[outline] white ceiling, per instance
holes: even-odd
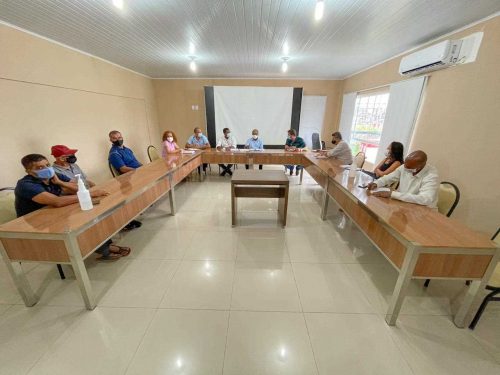
[[[314,21],[315,0],[124,0],[124,10],[117,9],[110,0],[0,0],[0,19],[6,22],[155,78],[188,77],[273,77],[342,78],[434,38],[492,14],[500,10],[500,0],[325,0],[325,17],[320,21]],[[286,41],[289,46],[289,69],[287,73],[281,73],[282,47]],[[197,73],[189,71],[189,42],[196,46]]]

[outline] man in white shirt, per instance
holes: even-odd
[[[353,158],[350,146],[346,142],[342,140],[342,136],[340,132],[334,132],[332,135],[332,144],[336,145],[333,149],[326,151],[320,151],[320,154],[327,155],[325,156],[331,157],[340,161],[344,165],[349,165],[353,163]]]
[[[217,151],[229,151],[233,150],[237,148],[237,144],[236,139],[232,136],[229,128],[223,128],[223,136],[219,138],[216,147]],[[221,176],[225,176],[226,173],[232,176],[232,172],[231,170],[232,164],[225,165],[223,164],[218,164],[222,169]]]
[[[399,167],[393,172],[368,185],[368,190],[373,190],[380,187],[389,186],[396,182],[399,182],[398,190],[392,191],[373,192],[372,195],[395,199],[411,203],[427,206],[434,209],[437,207],[439,180],[438,174],[436,168],[427,164],[427,155],[421,150],[413,152],[406,157],[403,165]]]

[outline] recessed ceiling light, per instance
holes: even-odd
[[[123,9],[124,4],[123,0],[114,0],[112,1],[114,6],[120,9]]]
[[[289,53],[289,47],[288,42],[285,42],[283,45],[283,53],[284,55],[288,55]]]
[[[324,12],[324,0],[317,0],[316,6],[315,9],[315,20],[318,21],[322,19]]]
[[[194,58],[192,58],[192,59],[189,66],[191,71],[196,72],[197,68],[196,61],[195,63]]]
[[[283,73],[286,73],[288,69],[288,65],[287,61],[289,60],[289,57],[283,57],[281,58],[283,62],[282,61],[281,69]]]

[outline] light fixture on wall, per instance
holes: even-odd
[[[284,57],[282,57],[281,60],[283,61],[281,67],[282,72],[285,73],[287,72],[288,68],[288,64],[287,62],[290,58],[286,56]]]
[[[124,1],[122,0],[112,0],[112,2],[115,7],[119,9],[123,9],[124,3]]]
[[[194,56],[189,56],[190,62],[189,67],[191,71],[196,72],[197,68],[196,62],[195,61],[196,57]]]
[[[324,14],[324,0],[317,0],[315,10],[315,20],[317,21],[321,20]]]

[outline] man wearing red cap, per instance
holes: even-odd
[[[88,180],[86,175],[76,163],[77,159],[75,153],[79,150],[75,149],[71,149],[64,145],[56,145],[51,147],[51,153],[54,157],[55,161],[53,165],[54,170],[58,173],[64,175],[69,178],[72,182],[76,182],[76,175],[80,175],[88,189],[96,185],[92,181]]]

